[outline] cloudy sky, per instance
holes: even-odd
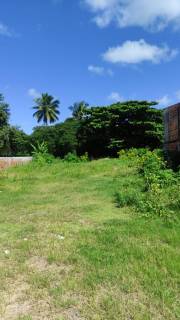
[[[43,92],[48,92],[61,100],[61,121],[71,115],[68,108],[74,101],[85,100],[91,105],[107,105],[119,100],[138,99],[158,100],[161,108],[180,100],[180,79],[179,75],[180,57],[180,0],[65,0],[0,0],[0,91],[11,105],[11,122],[22,127],[26,132],[30,132],[36,124],[32,117],[33,99]]]

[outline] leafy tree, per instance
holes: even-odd
[[[37,145],[38,143],[42,144],[43,142],[46,143],[48,150],[49,153],[54,155],[56,152],[56,143],[57,137],[56,133],[55,126],[40,126],[34,128],[33,132],[30,137],[31,145]]]
[[[7,125],[0,129],[0,156],[23,156],[28,155],[30,154],[30,150],[29,137],[21,130],[19,128]]]
[[[31,151],[30,145],[30,141],[29,136],[25,133],[19,127],[11,126],[9,128],[9,133],[10,151],[10,156],[25,156],[30,155],[30,149]]]
[[[9,105],[6,103],[2,94],[0,94],[0,156],[9,156],[24,155],[28,154],[29,149],[29,145],[28,136],[21,130],[17,127],[11,126],[9,125],[10,109]]]
[[[10,114],[9,105],[6,103],[2,94],[0,94],[0,155],[4,156],[5,155],[10,153],[10,148],[9,127],[8,122]]]
[[[31,144],[35,145],[39,142],[40,143],[45,142],[47,145],[49,153],[50,153],[57,157],[63,157],[69,152],[73,152],[75,153],[78,148],[77,132],[80,125],[78,121],[72,118],[65,120],[65,122],[51,126],[42,126],[34,128],[34,130],[30,138]]]
[[[89,104],[84,101],[79,101],[81,102],[77,102],[75,103],[71,106],[69,108],[72,112],[73,117],[78,120],[82,120],[84,116],[89,105]]]
[[[2,94],[0,94],[0,128],[2,128],[4,126],[8,125],[8,121],[10,116],[10,112],[9,105],[6,103]]]
[[[127,102],[119,103],[106,107],[94,107],[87,110],[84,119],[78,132],[78,137],[80,144],[79,152],[83,153],[87,151],[92,157],[112,156],[116,156],[118,149],[135,147],[137,148],[148,147],[152,149],[161,146],[162,142],[163,132],[162,111],[155,108],[156,102],[138,101],[129,101]]]
[[[61,124],[57,124],[55,127],[56,133],[56,156],[64,157],[67,154],[71,152],[72,153],[76,153],[78,150],[78,145],[79,143],[77,137],[77,133],[80,126],[80,122],[78,120],[71,118],[70,118],[65,121],[65,122]]]
[[[10,139],[9,135],[10,127],[8,126],[3,126],[2,128],[1,126],[0,133],[0,156],[9,156],[11,153],[10,143]]]
[[[44,125],[48,125],[48,123],[53,123],[58,120],[58,117],[60,113],[59,108],[59,104],[60,104],[59,100],[55,100],[52,96],[45,93],[39,98],[35,99],[36,104],[37,105],[32,108],[37,111],[32,115],[37,119],[37,120],[39,124],[42,120],[44,124]]]

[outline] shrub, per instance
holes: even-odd
[[[69,153],[64,157],[64,161],[74,163],[86,162],[89,161],[88,153],[86,153],[83,155],[79,157],[74,153]]]
[[[151,189],[152,185],[156,185],[160,188],[167,185],[171,185],[176,181],[174,172],[170,169],[167,169],[166,164],[160,152],[158,151],[148,151],[145,155],[140,158],[139,163],[139,171],[144,177],[147,189],[147,190]]]
[[[80,158],[74,153],[69,152],[64,158],[64,161],[74,163],[79,163],[80,162]]]
[[[136,157],[138,159],[144,155],[148,152],[148,149],[146,148],[140,148],[138,149],[134,148],[130,148],[132,149],[123,150],[125,149],[120,150],[117,154],[118,154],[119,158],[124,157],[128,158],[129,159],[133,159],[133,161]]]
[[[172,205],[170,206],[166,203],[164,194],[168,186],[178,185],[180,178],[179,180],[178,174],[175,174],[172,170],[167,168],[166,162],[164,160],[162,152],[159,150],[151,151],[147,149],[131,149],[127,150],[122,150],[118,153],[120,158],[124,158],[130,160],[134,167],[135,163],[137,165],[139,174],[144,178],[145,186],[145,193],[137,195],[135,194],[125,194],[120,193],[116,194],[116,202],[119,207],[122,207],[126,205],[133,206],[144,216],[159,216],[168,219],[173,217],[175,212]],[[178,195],[175,201],[173,201],[175,211],[179,206],[180,201]]]
[[[47,144],[45,142],[39,143],[38,141],[37,146],[32,145],[33,150],[32,154],[33,158],[33,161],[40,165],[49,164],[51,164],[53,162],[54,158],[53,156],[49,154]]]
[[[89,161],[89,157],[87,151],[84,155],[80,156],[81,163],[82,162],[88,162]]]

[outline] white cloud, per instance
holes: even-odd
[[[110,8],[114,5],[117,4],[117,0],[85,0],[85,3],[91,7],[93,11],[101,10],[105,10]]]
[[[161,61],[165,61],[170,60],[178,54],[178,51],[169,49],[168,46],[165,46],[159,47],[155,45],[148,44],[145,40],[142,39],[138,41],[127,41],[122,44],[122,45],[115,47],[110,48],[103,54],[103,58],[104,60],[115,64],[116,63],[127,64],[136,64],[141,63],[147,61],[149,61],[153,63],[160,63]]]
[[[113,76],[114,74],[112,70],[110,69],[106,69],[103,67],[91,65],[88,66],[88,71],[95,74],[100,76],[104,75]]]
[[[180,26],[179,20],[180,18],[180,0],[84,0],[85,4],[95,13],[94,19],[99,27],[104,27],[115,21],[119,27],[124,28],[122,27],[136,26],[159,30],[163,29],[170,24],[173,24],[175,27]]]
[[[114,102],[119,102],[124,100],[122,96],[117,92],[113,92],[108,96],[108,100],[110,100]]]
[[[98,75],[103,75],[104,73],[104,68],[102,67],[91,65],[88,66],[88,71],[92,73],[94,73]]]
[[[9,29],[9,27],[2,23],[0,23],[0,35],[7,36],[7,37],[11,37],[12,35],[12,33]]]
[[[38,98],[38,96],[39,98],[41,94],[34,88],[30,88],[28,91],[28,95],[34,99]]]
[[[168,96],[170,95],[165,95],[159,99],[157,99],[157,103],[158,102],[160,106],[165,107],[169,106],[172,102],[172,99]]]

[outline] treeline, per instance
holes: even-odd
[[[138,101],[130,101],[103,107],[90,107],[83,102],[74,104],[71,108],[72,112],[72,117],[67,119],[62,123],[51,126],[38,126],[34,128],[32,134],[28,135],[18,128],[9,124],[10,110],[9,105],[4,100],[3,96],[0,94],[0,156],[17,156],[30,155],[32,151],[32,145],[36,145],[39,142],[46,142],[50,153],[57,157],[63,157],[70,152],[81,155],[87,152],[91,158],[96,158],[110,156],[115,157],[118,151],[122,149],[149,147],[151,149],[159,148],[162,144],[163,134],[162,110],[156,109],[156,102]]]

